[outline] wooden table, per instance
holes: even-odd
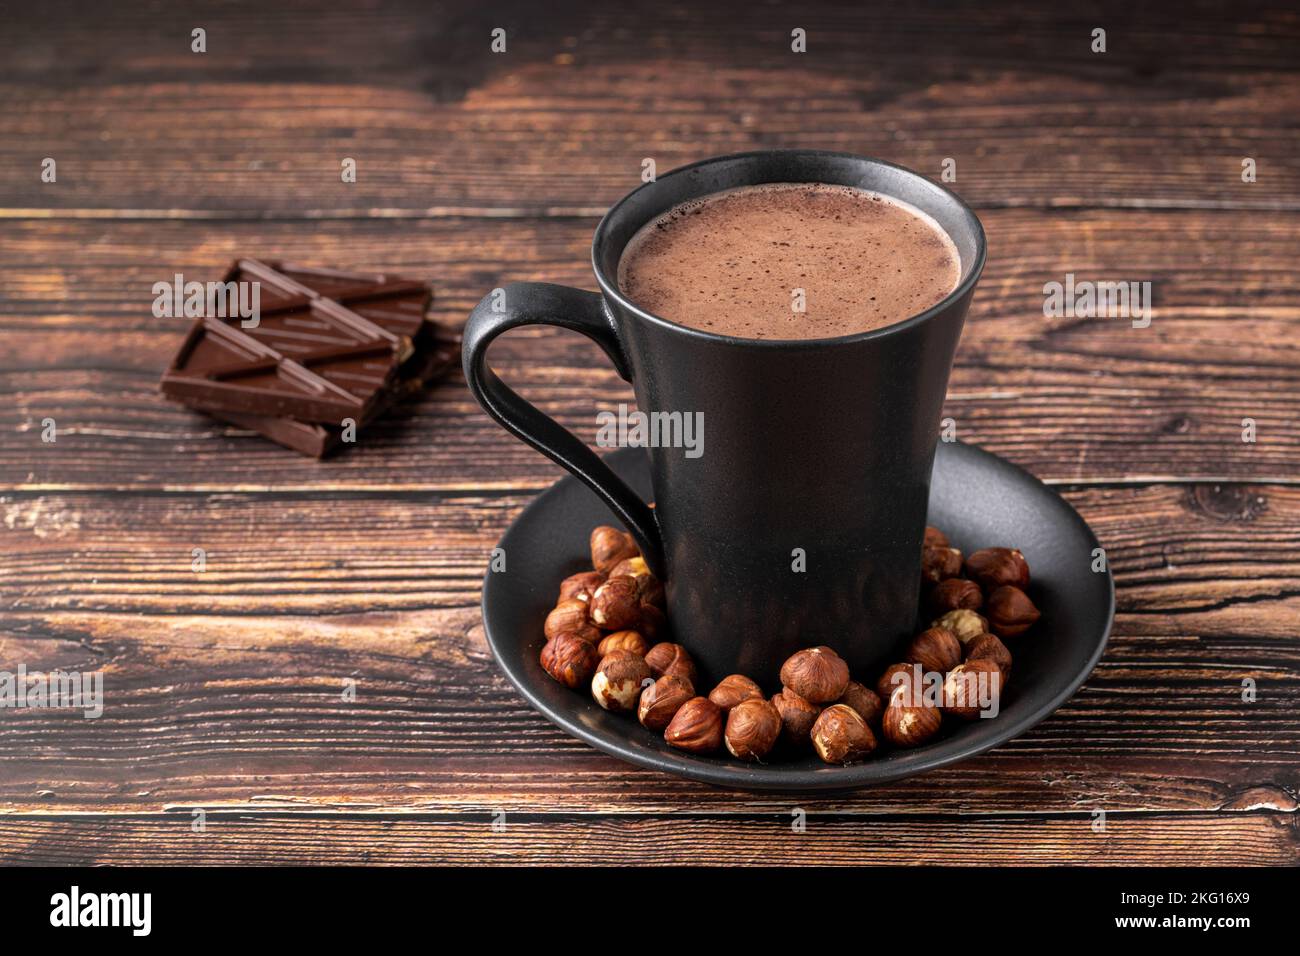
[[[1170,4],[1168,13],[1121,1],[1084,16],[975,3],[813,10],[771,4],[685,5],[420,4],[377,7],[244,4],[181,13],[168,6],[9,4],[0,41],[0,383],[0,670],[104,670],[107,708],[99,720],[57,710],[0,710],[0,860],[19,863],[1300,863],[1300,272],[1300,19],[1293,6]],[[456,376],[372,429],[347,453],[321,464],[164,402],[155,386],[187,323],[151,316],[152,284],[175,274],[214,280],[236,254],[397,271],[437,281],[436,318],[458,323],[483,292],[508,279],[544,279],[592,288],[587,245],[600,212],[638,183],[644,157],[663,170],[715,153],[773,146],[818,146],[882,156],[939,177],[946,157],[989,231],[990,257],[958,355],[947,406],[961,436],[1052,482],[1085,515],[1108,549],[1120,592],[1114,635],[1102,663],[1076,697],[1035,730],[985,756],[878,790],[804,801],[724,792],[629,767],[565,736],[529,709],[498,672],[485,648],[478,604],[481,572],[502,529],[560,471],[487,421]],[[593,345],[571,333],[530,328],[500,342],[493,359],[504,375],[562,423],[593,437],[592,409],[632,398]],[[1153,282],[1154,321],[1044,318],[1043,284],[1077,277]],[[490,53],[490,30],[507,29],[507,52]],[[1091,52],[1093,27],[1107,29],[1107,53]],[[807,30],[807,53],[791,52],[791,29]],[[206,29],[206,53],[190,52],[192,28]],[[57,182],[41,182],[43,158],[56,159]],[[343,159],[356,159],[357,182],[341,182]],[[791,832],[795,807],[808,813],[806,833]],[[1244,158],[1256,160],[1257,182],[1242,182]]]

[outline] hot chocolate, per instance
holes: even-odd
[[[727,336],[776,340],[833,338],[882,328],[917,314],[942,301],[958,284],[961,269],[959,253],[938,224],[919,210],[888,197],[846,186],[811,183],[773,183],[722,192],[678,205],[639,230],[622,253],[618,278],[620,290],[640,308],[675,323]]]

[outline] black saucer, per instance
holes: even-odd
[[[604,712],[585,692],[567,690],[541,670],[542,625],[563,577],[589,567],[588,536],[594,525],[618,523],[591,491],[568,476],[534,499],[498,542],[506,557],[506,571],[486,573],[482,606],[488,642],[502,670],[535,708],[565,731],[610,754],[639,765],[728,788],[792,792],[859,788],[891,781],[966,759],[1015,737],[1037,724],[1065,702],[1090,674],[1105,647],[1115,609],[1112,575],[1091,570],[1097,538],[1073,508],[1049,488],[1022,470],[972,446],[940,442],[933,475],[929,523],[941,528],[964,553],[996,544],[1021,548],[1034,575],[1030,593],[1044,617],[1030,634],[1009,643],[1016,663],[998,716],[952,727],[930,744],[911,750],[895,750],[850,766],[827,766],[810,753],[802,759],[765,765],[742,763],[725,754],[705,758],[675,750],[631,717]],[[622,449],[605,460],[629,485],[650,500],[649,464],[642,449]],[[853,675],[870,685],[878,675]]]

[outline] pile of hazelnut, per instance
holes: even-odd
[[[975,699],[976,677],[1000,694],[1010,677],[1012,657],[1002,639],[1018,638],[1038,620],[1039,613],[1028,596],[1029,568],[1021,552],[1007,548],[986,548],[964,557],[937,528],[926,528],[922,558],[923,598],[937,618],[907,644],[900,662],[887,667],[873,689],[851,679],[848,665],[833,649],[823,646],[797,651],[780,668],[781,690],[768,699],[754,679],[737,673],[726,677],[706,696],[697,696],[698,672],[689,652],[678,643],[655,642],[665,627],[663,587],[645,563],[630,535],[610,526],[593,529],[590,540],[593,570],[573,574],[561,583],[557,605],[546,617],[540,663],[550,676],[574,690],[589,686],[595,701],[610,712],[635,713],[643,727],[661,734],[670,746],[701,755],[726,749],[739,760],[760,761],[780,752],[796,755],[810,746],[827,764],[858,762],[878,749],[877,734],[896,747],[915,747],[938,735],[945,717],[970,721],[982,713],[982,702]],[[931,681],[936,692],[927,696],[916,681]]]

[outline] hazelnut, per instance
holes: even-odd
[[[904,747],[917,746],[929,740],[938,733],[942,721],[940,709],[932,707],[905,706],[897,703],[891,703],[885,710],[882,716],[882,730],[885,737],[897,746]]]
[[[588,621],[588,603],[578,599],[564,600],[548,613],[543,630],[547,639],[553,639],[558,633],[567,631],[576,632],[585,639],[595,642],[599,640],[599,631]]]
[[[850,707],[858,713],[868,725],[876,724],[883,709],[883,701],[877,693],[856,681],[850,680],[843,695],[837,702]]]
[[[651,604],[662,608],[664,601],[664,591],[662,585],[649,569],[643,558],[638,556],[624,560],[614,567],[609,574],[610,578],[623,576],[632,578],[636,581],[639,598],[643,604]]]
[[[833,704],[823,710],[813,725],[810,735],[815,751],[824,762],[831,764],[846,764],[862,759],[871,753],[877,745],[874,735],[863,718],[852,708],[844,704]]]
[[[647,564],[638,553],[636,556],[622,560],[609,571],[608,576],[613,577],[627,576],[636,579],[652,576]]]
[[[992,632],[1001,638],[1011,638],[1019,636],[1029,629],[1040,618],[1040,613],[1028,596],[1019,587],[1004,585],[994,590],[989,596],[986,609]]]
[[[603,657],[615,650],[627,650],[644,657],[650,647],[647,642],[638,631],[630,630],[624,630],[611,633],[601,639],[597,645],[598,652]]]
[[[728,713],[724,733],[725,746],[732,755],[743,760],[760,760],[772,750],[782,729],[782,721],[776,706],[761,697],[746,699],[736,704]]]
[[[723,711],[705,697],[694,697],[684,703],[672,718],[664,732],[665,741],[671,746],[694,753],[711,753],[721,748],[723,736]]]
[[[605,576],[595,571],[585,571],[570,576],[561,582],[557,605],[571,599],[589,601],[592,593],[605,580]]]
[[[650,670],[642,656],[626,650],[615,650],[601,659],[591,683],[592,697],[604,708],[618,713],[636,710],[643,688],[643,683],[652,681]]]
[[[936,614],[940,614],[959,609],[979,610],[983,603],[983,595],[981,589],[975,582],[960,578],[950,578],[935,585],[930,594],[930,603]]]
[[[950,672],[945,679],[943,687],[943,712],[966,720],[972,720],[979,717],[985,706],[996,707],[1000,695],[1002,683],[1002,673],[996,662],[986,659],[979,659],[961,664]]]
[[[906,662],[920,664],[924,670],[945,673],[960,663],[962,656],[962,646],[953,632],[945,627],[930,627],[912,639],[903,655]]]
[[[808,702],[787,688],[772,697],[771,701],[779,713],[782,723],[782,739],[787,743],[794,746],[805,746],[809,742],[811,729],[822,708]]]
[[[919,691],[922,687],[918,684],[919,668],[914,663],[897,663],[889,666],[878,680],[876,690],[878,695],[886,702],[890,701],[897,692],[904,687],[908,688],[909,693]]]
[[[571,689],[577,689],[585,685],[591,678],[600,659],[595,646],[572,632],[561,632],[546,643],[541,652],[540,662],[544,670],[553,678]]]
[[[945,628],[952,632],[963,645],[989,630],[987,620],[976,612],[966,609],[957,609],[944,614],[932,622],[932,626]]]
[[[948,547],[924,547],[922,555],[922,574],[924,579],[936,583],[943,580],[956,577],[961,573],[962,565],[962,555],[959,550]]]
[[[1002,681],[1004,688],[1011,674],[1012,656],[1001,640],[992,634],[983,634],[968,643],[965,649],[967,661],[980,660],[992,660],[998,665],[1002,673]]]
[[[638,719],[643,726],[654,731],[663,731],[683,704],[694,696],[693,688],[686,680],[666,674],[642,690],[638,707]]]
[[[945,548],[950,547],[950,542],[947,536],[939,529],[931,526],[926,526],[924,536],[924,547],[936,547]]]
[[[781,667],[780,678],[783,685],[813,704],[823,704],[837,700],[844,692],[849,680],[849,670],[847,664],[830,647],[820,646],[795,652]]]
[[[982,549],[971,554],[965,561],[966,576],[977,582],[987,592],[1004,585],[1012,585],[1023,589],[1028,586],[1030,578],[1028,565],[1019,549],[1003,548],[999,547]]]
[[[666,596],[663,584],[655,576],[650,576],[640,580],[641,584],[641,598],[643,606],[651,606],[661,611],[665,608]]]
[[[607,574],[624,559],[638,556],[639,552],[631,535],[610,526],[600,526],[593,530],[590,537],[590,545],[593,569],[603,574]]]
[[[590,602],[590,618],[593,623],[606,630],[621,630],[635,628],[641,619],[641,607],[635,581],[628,577],[609,578],[593,594]]]
[[[645,656],[647,663],[655,677],[669,675],[679,677],[694,686],[698,681],[698,673],[692,658],[682,645],[664,642],[653,646]]]
[[[656,640],[664,631],[666,627],[666,619],[662,610],[653,604],[642,602],[639,608],[639,618],[636,627],[648,640]]]
[[[734,707],[744,700],[753,699],[763,699],[761,688],[751,679],[741,674],[733,674],[726,677],[709,693],[708,698],[725,711]]]

